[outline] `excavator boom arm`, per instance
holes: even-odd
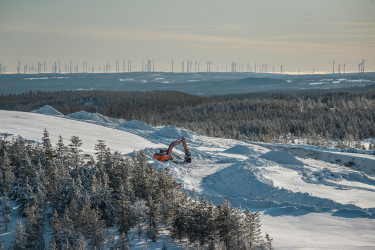
[[[174,147],[182,143],[184,148],[185,155],[188,155],[189,154],[189,150],[188,152],[186,141],[184,137],[180,138],[182,139],[178,139],[171,143],[169,147],[167,152],[169,153],[167,154],[171,154]]]

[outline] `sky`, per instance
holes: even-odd
[[[358,64],[365,58],[365,71],[375,71],[375,0],[188,0],[67,0],[63,1],[43,0],[0,0],[0,63],[7,66],[7,72],[15,72],[19,60],[23,64],[36,66],[38,62],[46,62],[49,72],[54,61],[60,61],[64,64],[71,61],[78,66],[81,72],[83,60],[96,71],[107,63],[111,63],[111,69],[115,71],[115,62],[119,60],[122,71],[124,61],[132,60],[132,71],[139,71],[142,67],[142,60],[155,60],[155,71],[171,71],[171,62],[173,58],[175,72],[181,71],[181,61],[191,60],[193,64],[200,62],[200,70],[205,72],[207,63],[211,62],[211,71],[223,71],[230,70],[230,63],[237,62],[237,70],[243,64],[243,71],[259,69],[267,64],[267,72],[279,72],[282,64],[286,72],[327,72],[332,72],[333,61],[335,61],[335,70],[346,65],[346,71],[358,71]]]

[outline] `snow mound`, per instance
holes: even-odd
[[[223,152],[223,153],[234,154],[248,155],[252,155],[255,154],[255,151],[246,146],[240,145],[236,145],[224,151]]]
[[[32,111],[32,113],[36,113],[48,115],[59,116],[63,116],[63,114],[55,109],[49,105],[46,105],[37,110]]]
[[[147,124],[140,121],[134,120],[128,122],[124,122],[121,126],[129,128],[137,129],[142,130],[153,130],[151,131],[155,130],[154,128],[148,125]]]
[[[284,164],[299,165],[303,165],[303,162],[300,161],[296,159],[296,157],[288,152],[284,152],[275,150],[272,150],[267,153],[262,155],[261,158],[263,158],[267,160],[273,161],[279,164]]]
[[[172,126],[165,126],[154,133],[155,135],[160,136],[166,138],[177,139],[183,137],[187,138],[191,138],[191,133],[184,129],[179,128]]]
[[[85,120],[101,123],[110,123],[115,121],[115,119],[104,116],[102,114],[96,113],[91,113],[84,111],[80,111],[78,112],[77,112],[67,115],[67,117],[79,120]]]

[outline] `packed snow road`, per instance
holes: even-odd
[[[262,215],[263,231],[269,233],[274,240],[275,249],[295,249],[299,248],[314,249],[320,248],[337,249],[367,249],[375,246],[375,168],[375,157],[371,155],[348,153],[309,146],[252,143],[227,139],[205,137],[186,130],[174,127],[152,127],[138,121],[127,121],[113,119],[97,114],[92,114],[82,111],[65,117],[49,107],[37,111],[43,114],[6,111],[0,111],[0,134],[20,135],[33,141],[40,141],[45,127],[50,133],[52,142],[56,143],[60,133],[67,143],[72,135],[78,135],[84,143],[82,148],[85,153],[93,154],[95,145],[100,138],[114,151],[119,151],[129,155],[135,150],[142,150],[151,158],[149,162],[159,168],[169,167],[176,178],[183,183],[185,189],[196,192],[217,204],[227,199],[235,206],[247,207],[254,211],[260,211]],[[159,147],[166,147],[175,139],[182,137],[186,138],[193,160],[191,164],[184,163],[178,164],[171,162],[158,162],[152,159],[153,154]],[[183,150],[180,145],[174,148],[174,159],[183,162]],[[347,167],[346,160],[354,161],[354,165]]]

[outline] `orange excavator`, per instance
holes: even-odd
[[[186,141],[184,137],[180,138],[182,139],[178,139],[173,142],[169,145],[168,149],[160,149],[160,152],[153,155],[153,159],[155,159],[159,161],[166,161],[173,160],[172,155],[172,151],[174,147],[180,144],[183,144],[184,149],[185,153],[185,162],[191,163],[191,155],[187,147]]]

